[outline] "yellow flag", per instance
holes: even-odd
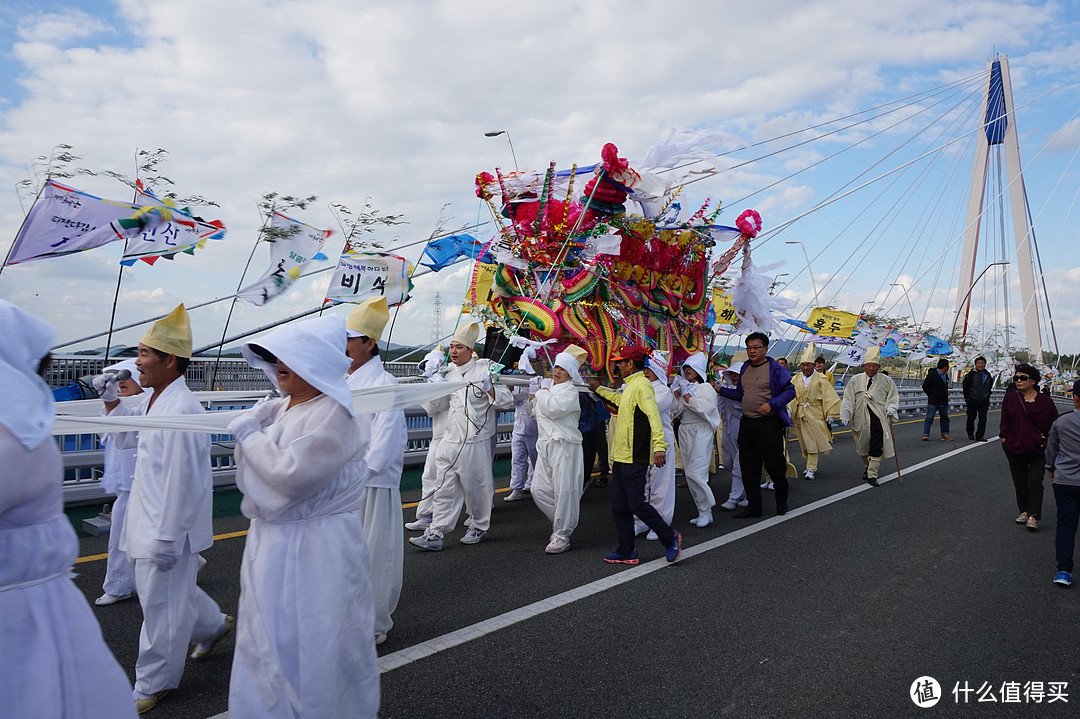
[[[466,299],[475,305],[488,304],[491,299],[497,265],[477,262],[475,268]]]
[[[858,315],[847,312],[821,307],[817,307],[811,313],[806,325],[820,335],[849,338],[854,330],[858,320]]]
[[[732,303],[730,293],[725,293],[718,289],[714,289],[712,299],[716,324],[722,324],[733,325],[737,319],[735,310]]]

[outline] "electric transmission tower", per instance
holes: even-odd
[[[443,312],[441,295],[437,292],[434,298],[433,307],[433,321],[430,340],[433,344],[439,342],[443,336],[442,318]]]

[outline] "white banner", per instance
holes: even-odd
[[[112,242],[126,239],[131,233],[119,224],[119,219],[131,217],[138,209],[137,205],[106,200],[50,180],[31,209],[14,243],[8,264],[59,256],[89,250]]]
[[[409,292],[412,288],[409,263],[402,257],[388,254],[347,252],[343,253],[331,279],[327,292],[326,301],[358,303],[372,296],[385,296],[389,307],[402,304],[409,298]]]
[[[259,307],[284,292],[300,274],[302,267],[314,259],[327,259],[320,252],[326,240],[332,235],[332,230],[321,230],[288,217],[275,211],[271,218],[271,227],[289,235],[284,239],[270,240],[270,266],[258,281],[244,288],[237,293],[237,298],[247,300]]]
[[[138,259],[152,265],[159,259],[174,259],[178,253],[194,254],[195,250],[203,247],[208,239],[221,240],[225,235],[225,225],[217,220],[209,222],[193,217],[188,210],[178,209],[170,199],[162,200],[143,188],[141,182],[137,182],[137,199],[139,206],[134,215],[121,221],[122,225],[131,228],[120,265],[132,266]]]
[[[838,363],[853,366],[861,365],[867,348],[856,345],[851,345],[837,352],[833,359]]]

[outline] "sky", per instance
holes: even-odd
[[[720,131],[715,175],[685,188],[681,203],[689,214],[707,200],[724,202],[727,225],[746,207],[762,213],[766,235],[753,249],[754,264],[776,274],[802,320],[816,303],[857,310],[879,306],[924,328],[951,326],[974,149],[979,76],[997,52],[1009,58],[1027,192],[1061,352],[1080,348],[1080,276],[1077,148],[1080,144],[1080,13],[1071,2],[1015,1],[868,3],[858,0],[787,2],[549,0],[544,3],[484,3],[467,0],[288,0],[57,2],[12,0],[0,6],[0,252],[6,253],[31,202],[15,186],[33,174],[33,160],[65,142],[84,168],[133,175],[136,151],[165,148],[169,157],[160,169],[181,195],[201,195],[220,205],[196,210],[228,225],[227,239],[172,262],[123,270],[116,325],[234,293],[262,223],[257,201],[266,191],[320,199],[292,216],[311,225],[339,230],[328,203],[374,207],[408,221],[372,235],[387,248],[422,241],[438,228],[457,229],[489,218],[473,193],[473,178],[484,170],[593,164],[608,141],[633,162],[669,132]],[[0,295],[53,323],[62,342],[108,329],[121,247],[115,244],[78,255],[10,266],[0,276]],[[432,298],[441,294],[447,335],[467,286],[469,267],[463,264],[417,278],[413,295],[396,317],[391,340],[402,345],[428,342],[433,326]],[[1016,273],[994,267],[972,292],[974,331],[984,338],[1022,331]],[[264,308],[238,302],[229,324],[230,337],[320,305],[330,272],[303,279]],[[196,347],[221,337],[230,302],[191,311]],[[1010,240],[990,232],[976,258],[976,270],[1016,256]],[[75,187],[106,197],[126,200],[131,190],[101,174],[69,180]],[[914,96],[846,129],[822,123]],[[258,246],[245,285],[266,270],[268,249]],[[785,225],[832,196],[865,183],[867,187]],[[1004,209],[983,219],[989,229],[1011,224]],[[119,332],[113,342],[135,344],[144,329]],[[338,232],[325,249],[333,265],[341,246]],[[400,251],[415,263],[421,244]],[[474,233],[485,241],[493,234],[488,224]],[[67,348],[101,346],[104,337]]]

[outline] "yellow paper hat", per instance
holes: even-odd
[[[139,342],[159,351],[179,357],[188,358],[192,357],[192,336],[189,316],[182,302],[167,316],[153,324]]]
[[[357,305],[349,314],[346,321],[346,326],[349,337],[357,337],[362,336],[370,338],[377,342],[380,340],[382,331],[389,320],[388,305],[385,296],[377,296],[365,300]]]
[[[588,352],[581,347],[573,344],[566,347],[563,351],[575,358],[580,365],[584,365],[588,357]]]
[[[871,363],[880,365],[881,361],[880,350],[878,346],[872,346],[866,350],[863,360],[863,365]]]
[[[477,322],[468,322],[459,325],[453,336],[452,341],[456,341],[469,348],[473,348],[479,338],[480,326]]]
[[[809,343],[800,356],[799,364],[805,363],[809,363],[813,364],[818,354],[815,343]]]

